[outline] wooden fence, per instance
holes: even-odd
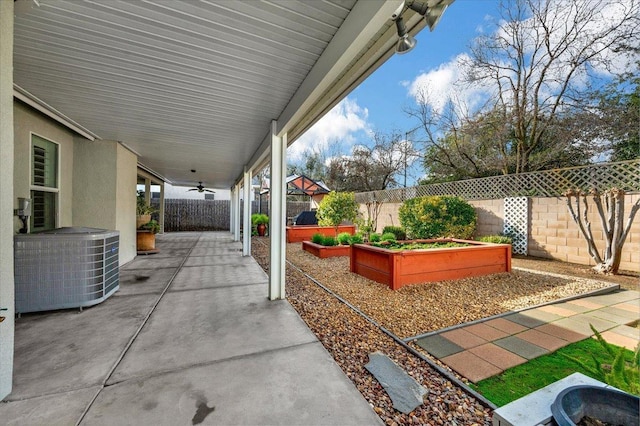
[[[166,199],[165,204],[164,228],[166,232],[195,231],[205,231],[230,230],[230,200],[204,200],[182,199]],[[287,202],[287,217],[292,217],[304,210],[309,210],[309,202]],[[262,203],[255,201],[252,202],[252,212],[256,212],[260,211],[268,215],[268,203],[263,200]],[[152,200],[152,206],[159,207],[159,200]]]

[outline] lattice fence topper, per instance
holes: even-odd
[[[586,166],[498,176],[406,188],[378,191],[365,192],[356,194],[356,202],[361,203],[380,202],[387,203],[402,202],[408,199],[420,196],[435,195],[451,195],[458,196],[466,200],[496,199],[525,196],[534,197],[558,197],[570,189],[580,189],[584,191],[588,191],[594,188],[602,191],[614,187],[622,189],[628,192],[640,192],[640,159],[622,162],[597,164]]]
[[[512,238],[512,252],[516,254],[528,255],[528,244],[529,202],[529,197],[509,197],[504,199],[504,222],[503,233]]]

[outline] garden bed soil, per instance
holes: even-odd
[[[286,239],[287,243],[292,243],[306,241],[310,241],[313,235],[318,233],[325,236],[337,236],[335,227],[325,227],[314,225],[295,225],[295,226],[286,226]],[[355,225],[339,225],[337,234],[346,232],[352,235],[355,234]]]
[[[325,246],[308,241],[303,241],[302,246],[303,250],[310,253],[315,256],[324,259],[324,258],[335,257],[348,256],[350,255],[351,247],[350,245]]]
[[[411,250],[396,250],[364,244],[356,244],[352,247],[350,259],[350,271],[388,286],[393,290],[397,290],[409,284],[453,280],[474,276],[479,276],[511,271],[511,246],[507,244],[494,244],[475,241],[454,239],[441,239],[439,240],[422,240],[410,241],[406,243],[430,244],[435,243],[453,243],[464,244],[464,247],[449,247]]]

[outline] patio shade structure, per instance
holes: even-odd
[[[213,188],[231,188],[233,204],[231,216],[233,233],[238,239],[241,219],[249,230],[251,174],[271,164],[271,258],[269,299],[284,298],[285,155],[287,146],[293,142],[393,54],[398,35],[391,15],[404,3],[400,0],[253,1],[185,0],[118,1],[108,0],[20,0],[0,2],[0,107],[2,123],[0,127],[0,212],[0,271],[0,300],[6,320],[0,324],[0,361],[10,359],[13,331],[12,285],[13,239],[13,150],[14,138],[12,106],[15,98],[44,113],[52,113],[88,145],[94,140],[115,141],[135,154],[139,165],[164,181],[176,185],[194,185],[191,169],[198,169],[198,178]],[[403,16],[408,33],[414,35],[426,26],[424,18],[408,9]],[[0,363],[0,398],[7,393],[6,381],[8,364]],[[243,253],[249,254],[249,232],[244,233]],[[239,217],[241,193],[245,202],[244,217]]]
[[[303,175],[293,175],[286,178],[287,187],[287,195],[304,195],[311,196],[330,193],[330,191],[324,183],[315,181]]]

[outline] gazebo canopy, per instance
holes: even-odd
[[[287,195],[303,195],[312,196],[322,194],[326,194],[330,192],[330,190],[323,182],[315,181],[303,175],[292,175],[286,178],[287,188]]]

